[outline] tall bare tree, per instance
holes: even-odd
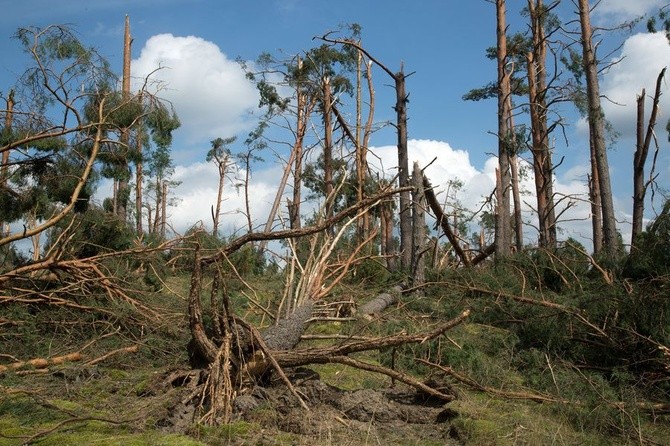
[[[510,184],[510,157],[509,153],[510,139],[514,129],[508,128],[510,112],[509,108],[511,92],[510,75],[507,65],[508,60],[506,26],[506,5],[505,0],[496,0],[496,19],[498,86],[498,161],[499,159],[496,190],[497,190],[496,217],[495,223],[496,227],[495,237],[496,253],[497,258],[502,258],[511,254]]]
[[[333,192],[334,188],[333,181],[333,139],[332,116],[332,110],[333,100],[329,76],[325,76],[323,80],[322,114],[324,131],[323,150],[323,167],[325,190],[325,219],[332,217],[333,205]]]
[[[5,119],[1,144],[5,145],[9,139],[11,139],[13,123],[13,117],[15,101],[14,96],[15,95],[14,90],[10,90],[6,102]],[[10,150],[8,149],[2,152],[2,163],[0,169],[0,188],[4,189],[8,189],[9,170]],[[1,226],[0,229],[0,239],[10,232],[8,223],[4,219],[0,219]]]
[[[413,73],[405,74],[402,62],[398,72],[394,72],[373,56],[357,42],[349,39],[332,39],[326,35],[320,38],[327,42],[351,46],[360,51],[373,63],[379,67],[393,79],[396,96],[396,102],[394,108],[396,115],[397,146],[398,156],[398,178],[399,188],[403,191],[399,194],[400,248],[400,268],[406,272],[410,271],[412,264],[412,224],[411,201],[409,186],[409,169],[407,137],[407,112],[408,96],[406,92],[406,79]]]
[[[115,200],[116,207],[115,211],[124,222],[127,218],[127,212],[129,192],[129,187],[128,183],[130,175],[127,156],[130,144],[130,128],[124,128],[121,130],[120,143],[120,148],[121,154],[118,159],[119,164],[118,169],[118,177],[114,179],[117,184]],[[123,66],[122,87],[122,95],[124,102],[130,98],[130,83],[131,75],[130,71],[131,61],[131,48],[132,40],[130,32],[130,20],[127,14],[125,18],[124,35]]]
[[[219,176],[219,181],[217,191],[217,199],[215,204],[212,208],[212,212],[213,228],[212,233],[215,237],[218,236],[218,231],[221,213],[221,207],[225,182],[231,172],[231,152],[228,146],[237,140],[235,136],[227,138],[217,138],[211,142],[212,147],[207,154],[206,160],[215,164],[217,168]]]
[[[590,6],[588,0],[578,0],[578,11],[580,21],[583,65],[586,83],[590,140],[596,171],[601,205],[603,237],[603,249],[602,254],[609,260],[615,260],[620,253],[620,249],[615,218],[607,152],[606,148],[604,115],[601,104],[598,74],[598,64],[593,36],[593,30],[590,20]]]
[[[528,0],[528,8],[532,34],[532,50],[527,54],[528,86],[531,125],[533,165],[536,189],[539,238],[539,246],[547,248],[556,248],[557,239],[555,207],[553,193],[553,169],[551,151],[549,138],[551,130],[548,125],[548,107],[546,98],[549,91],[547,83],[547,68],[546,64],[547,48],[546,24],[550,11],[558,5],[558,0],[547,6],[543,5],[543,0]]]
[[[425,210],[426,202],[424,190],[424,176],[418,162],[414,162],[412,176],[412,219],[413,234],[412,255],[412,286],[421,286],[425,281],[425,271],[426,237],[426,227]]]

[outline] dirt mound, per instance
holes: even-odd
[[[233,405],[235,421],[242,421],[259,425],[264,428],[254,433],[253,441],[262,444],[283,433],[293,434],[295,444],[340,444],[364,444],[375,438],[391,444],[433,441],[437,444],[461,444],[455,438],[449,421],[457,416],[455,412],[420,395],[413,389],[398,387],[387,389],[362,389],[350,391],[342,390],[321,381],[317,373],[305,368],[300,368],[288,374],[297,392],[309,407],[309,411],[304,410],[295,396],[279,381],[263,386],[256,386],[235,397]],[[166,419],[161,420],[161,425],[170,430],[184,429],[184,415],[190,412],[181,404],[174,407]],[[239,439],[241,443],[248,442],[250,438]],[[235,439],[229,444],[236,444]]]

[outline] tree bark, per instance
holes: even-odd
[[[229,157],[226,153],[222,158],[215,154],[214,159],[217,165],[219,180],[217,191],[217,197],[214,211],[212,212],[213,224],[212,234],[214,237],[218,237],[218,231],[221,213],[221,206],[226,175],[229,162]]]
[[[515,243],[516,251],[520,253],[523,249],[523,222],[521,208],[521,201],[519,181],[518,156],[513,154],[510,160],[510,165],[511,179],[513,203],[514,215],[514,223]]]
[[[470,261],[467,255],[463,250],[458,239],[449,224],[448,219],[435,195],[433,188],[429,179],[424,174],[423,179],[424,191],[427,202],[434,214],[436,219],[436,223],[441,226],[446,236],[460,260],[466,266],[470,266]]]
[[[124,222],[127,218],[128,196],[128,180],[130,175],[127,156],[129,149],[129,135],[130,129],[124,128],[121,132],[120,143],[121,141],[121,150],[123,154],[120,168],[121,176],[118,180],[117,199],[117,214]],[[125,18],[124,39],[123,64],[122,95],[124,102],[129,100],[130,96],[130,85],[131,45],[132,41],[130,33],[130,20],[127,14]]]
[[[288,317],[278,320],[276,324],[268,328],[262,332],[262,336],[268,348],[272,350],[290,350],[296,346],[305,330],[307,321],[312,317],[313,303],[308,301],[294,310]]]
[[[397,116],[396,124],[397,128],[398,168],[398,175],[399,187],[402,188],[409,186],[407,132],[407,98],[405,86],[405,77],[402,66],[400,71],[394,75],[396,94],[396,104],[395,109]],[[405,272],[409,272],[412,265],[412,218],[410,206],[410,190],[405,192],[401,192],[399,196],[400,246],[401,269]]]
[[[413,165],[412,184],[413,188],[412,193],[412,222],[413,232],[412,255],[412,284],[414,287],[421,286],[425,281],[425,261],[426,229],[425,212],[424,208],[425,198],[423,182],[423,173],[416,161]]]
[[[333,150],[332,133],[332,121],[331,123],[332,113],[331,109],[332,101],[330,79],[324,76],[323,83],[323,113],[324,139],[323,156],[324,168],[325,218],[329,218],[332,216],[334,199],[333,192],[334,188],[333,183],[332,154]],[[332,228],[328,230],[332,232]]]
[[[666,68],[663,68],[658,76],[653,100],[652,109],[647,126],[646,133],[644,128],[645,102],[646,97],[644,88],[641,94],[637,99],[637,143],[633,163],[633,185],[634,189],[633,198],[633,219],[632,224],[631,247],[636,248],[636,239],[643,229],[644,202],[646,193],[647,185],[645,178],[645,166],[652,138],[653,138],[661,92],[662,81],[665,74]]]
[[[164,240],[166,236],[166,229],[167,221],[166,223],[167,215],[166,217],[167,203],[168,189],[169,185],[167,180],[163,180],[161,193],[162,197],[162,201],[161,202],[162,206],[161,213],[161,222],[160,231],[161,239]]]
[[[402,291],[401,286],[394,286],[389,292],[380,294],[359,308],[358,313],[365,318],[371,318],[371,316],[382,312],[389,306],[397,302]]]
[[[13,125],[13,112],[15,103],[14,96],[14,90],[10,90],[6,101],[5,124],[4,132],[11,133]],[[0,187],[8,187],[9,173],[9,168],[10,148],[2,152],[2,162],[0,170]],[[0,239],[5,237],[10,231],[9,223],[2,221],[2,227],[0,227]]]
[[[362,128],[362,71],[363,53],[357,49],[357,94],[356,101],[357,105],[356,118],[356,134],[355,138],[356,150],[357,194],[358,201],[361,201],[365,195],[365,188],[367,177],[368,168],[367,161],[367,152],[374,116],[374,101],[375,97],[372,79],[371,63],[366,65],[366,75],[369,99],[368,106],[368,115],[364,130]],[[370,216],[367,212],[358,222],[357,227],[358,237],[359,243],[367,239],[370,229]],[[363,130],[363,136],[360,135]]]
[[[495,233],[496,257],[501,258],[508,256],[511,252],[510,195],[510,173],[509,150],[508,146],[510,134],[508,126],[508,117],[510,113],[508,106],[511,93],[510,76],[507,70],[506,17],[506,11],[505,0],[496,0],[497,34],[498,97],[498,139],[499,181],[497,181],[497,198],[495,218],[496,229]]]
[[[591,205],[592,225],[593,249],[594,256],[598,256],[602,253],[603,243],[602,220],[602,213],[601,198],[596,161],[594,150],[594,144],[590,141],[590,154],[591,174],[589,177],[589,196]]]
[[[394,253],[393,222],[392,202],[388,200],[379,204],[380,214],[380,222],[381,235],[380,248],[382,256],[386,259],[386,265],[389,270],[396,270],[396,258]]]
[[[603,236],[603,254],[608,261],[613,261],[620,255],[620,250],[615,218],[605,138],[604,116],[600,99],[597,60],[593,40],[593,32],[590,21],[590,9],[588,0],[579,0],[578,5],[581,29],[581,37],[583,48],[583,65],[586,78],[589,128],[595,161],[601,203]]]
[[[143,207],[143,185],[144,177],[142,155],[142,143],[141,130],[137,132],[137,145],[136,149],[138,153],[138,160],[136,163],[135,180],[136,184],[135,189],[136,194],[135,197],[136,219],[136,230],[139,236],[143,233],[142,211]]]
[[[539,247],[556,249],[556,236],[555,215],[553,201],[552,172],[547,126],[546,105],[544,98],[546,91],[539,90],[538,71],[545,69],[543,61],[537,61],[532,53],[528,53],[527,58],[532,144],[533,167],[536,192],[539,235]],[[536,62],[539,68],[536,68]]]
[[[300,214],[301,200],[303,149],[303,142],[307,127],[307,122],[310,112],[307,108],[307,94],[301,89],[301,85],[296,85],[297,107],[296,138],[293,149],[294,164],[293,189],[293,196],[289,212],[290,227],[298,230],[301,226]],[[298,60],[299,67],[301,67],[302,61]]]

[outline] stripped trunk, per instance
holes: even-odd
[[[127,218],[128,196],[128,189],[129,169],[127,155],[129,148],[129,135],[130,129],[126,128],[122,129],[120,139],[122,152],[120,170],[121,173],[118,179],[118,186],[116,190],[117,196],[116,205],[117,203],[117,214],[124,222]],[[131,49],[131,42],[129,17],[127,14],[125,18],[124,41],[123,64],[122,95],[124,102],[129,100],[130,96],[130,81]]]
[[[521,252],[523,248],[523,223],[521,209],[521,203],[519,181],[518,156],[513,154],[510,161],[511,179],[513,197],[514,211],[514,220],[515,242],[516,251]]]
[[[13,111],[15,103],[14,96],[14,90],[10,90],[6,102],[7,108],[5,114],[5,125],[4,132],[10,134],[13,126]],[[10,150],[8,149],[2,153],[2,163],[0,171],[0,187],[7,187],[9,176],[9,166]],[[5,237],[5,235],[10,233],[10,227],[8,223],[3,221],[0,230],[0,237]]]
[[[229,162],[229,155],[224,155],[223,159],[222,159],[215,155],[215,162],[216,160],[219,176],[219,182],[217,192],[217,197],[215,206],[215,210],[212,211],[213,224],[212,235],[217,238],[218,234],[218,229],[220,221],[221,211],[221,205],[223,197],[223,192],[225,183],[225,179]]]
[[[166,222],[167,219],[166,214],[167,206],[168,186],[168,182],[163,180],[161,192],[162,197],[161,202],[162,206],[161,211],[161,218],[160,231],[161,239],[164,240],[166,236],[166,227],[167,223]]]
[[[325,206],[325,219],[332,217],[334,199],[333,192],[334,188],[333,183],[332,158],[333,147],[332,136],[332,122],[331,124],[332,112],[331,108],[332,102],[330,79],[324,76],[323,83],[323,114],[324,136],[323,158],[324,166]],[[333,228],[329,228],[329,233],[332,233]]]
[[[412,181],[413,188],[412,195],[412,218],[413,233],[412,256],[413,261],[412,276],[412,283],[414,287],[421,286],[425,281],[425,259],[424,255],[425,251],[426,231],[425,212],[424,207],[425,199],[423,185],[423,174],[417,162],[414,162],[413,166]]]
[[[548,88],[546,77],[546,39],[544,27],[544,10],[542,0],[528,0],[528,7],[530,14],[533,44],[532,50],[527,56],[529,97],[531,124],[533,165],[536,191],[539,234],[539,245],[544,248],[555,249],[557,241],[555,209],[553,194],[553,166],[549,144],[549,135],[546,98]]]
[[[407,132],[407,97],[405,85],[405,77],[402,66],[400,71],[394,75],[396,94],[396,104],[395,108],[397,119],[396,123],[397,131],[398,165],[398,175],[399,187],[403,188],[409,185]],[[409,272],[412,265],[412,218],[410,206],[410,190],[400,192],[399,197],[400,243],[401,269],[405,272]]]
[[[509,150],[508,150],[510,131],[508,127],[508,117],[510,113],[508,104],[511,93],[510,76],[506,69],[507,53],[506,37],[505,0],[496,0],[497,32],[498,97],[498,155],[499,163],[497,179],[497,196],[495,225],[496,251],[497,258],[503,258],[509,255],[511,251],[510,199],[509,193],[510,189],[510,173]]]
[[[605,140],[604,114],[601,105],[599,89],[598,68],[593,41],[593,33],[590,21],[590,10],[588,0],[578,0],[583,50],[583,65],[586,78],[587,90],[589,128],[597,172],[599,191],[601,203],[603,236],[603,254],[608,260],[613,261],[618,257],[620,251],[614,211],[608,161]]]
[[[143,185],[144,177],[142,155],[142,131],[137,131],[137,143],[136,150],[138,154],[138,159],[136,163],[135,178],[136,185],[135,192],[136,225],[136,230],[138,234],[142,234],[143,230],[142,214],[143,204]]]
[[[301,201],[302,173],[303,149],[303,142],[307,127],[307,120],[310,112],[307,108],[307,95],[302,90],[300,85],[296,86],[297,104],[296,138],[293,149],[294,164],[293,189],[293,197],[289,211],[290,229],[297,229],[301,227],[300,213]],[[302,63],[299,59],[298,66],[302,67]]]
[[[392,201],[385,201],[379,204],[380,212],[381,246],[381,253],[386,260],[386,265],[389,270],[394,270],[396,267],[396,258],[394,254],[393,227],[394,227],[393,222]]]
[[[588,178],[589,186],[589,197],[591,205],[592,224],[593,250],[594,255],[599,256],[602,252],[603,243],[602,222],[602,214],[601,199],[598,176],[598,173],[594,151],[594,144],[590,141],[590,154],[591,174]]]
[[[357,197],[358,201],[362,201],[365,196],[365,187],[367,176],[368,167],[367,162],[367,151],[373,123],[374,113],[374,91],[372,80],[371,63],[366,65],[366,75],[369,99],[368,108],[368,116],[361,141],[362,121],[362,70],[363,54],[359,49],[357,52],[357,95],[356,100],[357,104],[356,121],[356,161],[357,183]],[[370,214],[366,212],[357,224],[358,238],[360,243],[367,239],[370,229]]]
[[[645,166],[656,122],[661,91],[662,81],[666,70],[664,67],[657,78],[655,93],[653,99],[652,109],[647,126],[646,133],[644,127],[644,115],[645,89],[637,99],[638,110],[637,117],[637,147],[634,155],[633,170],[633,184],[634,188],[633,199],[633,219],[632,224],[631,247],[635,249],[637,236],[642,232],[643,225],[644,203],[646,193],[647,185],[645,181]]]
[[[510,176],[513,202],[514,218],[515,245],[518,253],[523,249],[523,225],[521,209],[521,201],[520,194],[518,160],[516,135],[513,116],[511,94],[508,99],[508,105],[507,110],[509,114],[507,120],[507,128],[510,129],[510,141],[511,145],[514,149],[510,155]]]

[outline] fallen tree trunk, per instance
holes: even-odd
[[[330,362],[329,358],[340,356],[345,356],[354,353],[365,351],[398,346],[406,344],[421,343],[434,339],[452,328],[462,323],[470,315],[470,310],[464,310],[460,315],[442,324],[427,332],[412,334],[403,334],[373,338],[362,341],[354,341],[326,347],[320,347],[310,348],[288,351],[282,351],[272,352],[278,364],[283,367],[293,367],[316,363]]]
[[[366,319],[372,319],[373,316],[382,312],[389,306],[397,302],[402,292],[402,287],[398,286],[394,286],[388,293],[382,293],[359,308],[359,314]]]
[[[278,320],[276,325],[271,326],[262,332],[261,335],[267,346],[270,350],[290,350],[296,346],[305,330],[307,320],[311,318],[313,307],[313,303],[310,301],[299,307],[286,318]]]
[[[37,358],[25,361],[19,361],[6,365],[0,365],[0,373],[9,370],[16,370],[24,367],[45,368],[51,365],[57,365],[62,364],[67,361],[80,361],[82,358],[81,353],[77,352],[50,358]]]

